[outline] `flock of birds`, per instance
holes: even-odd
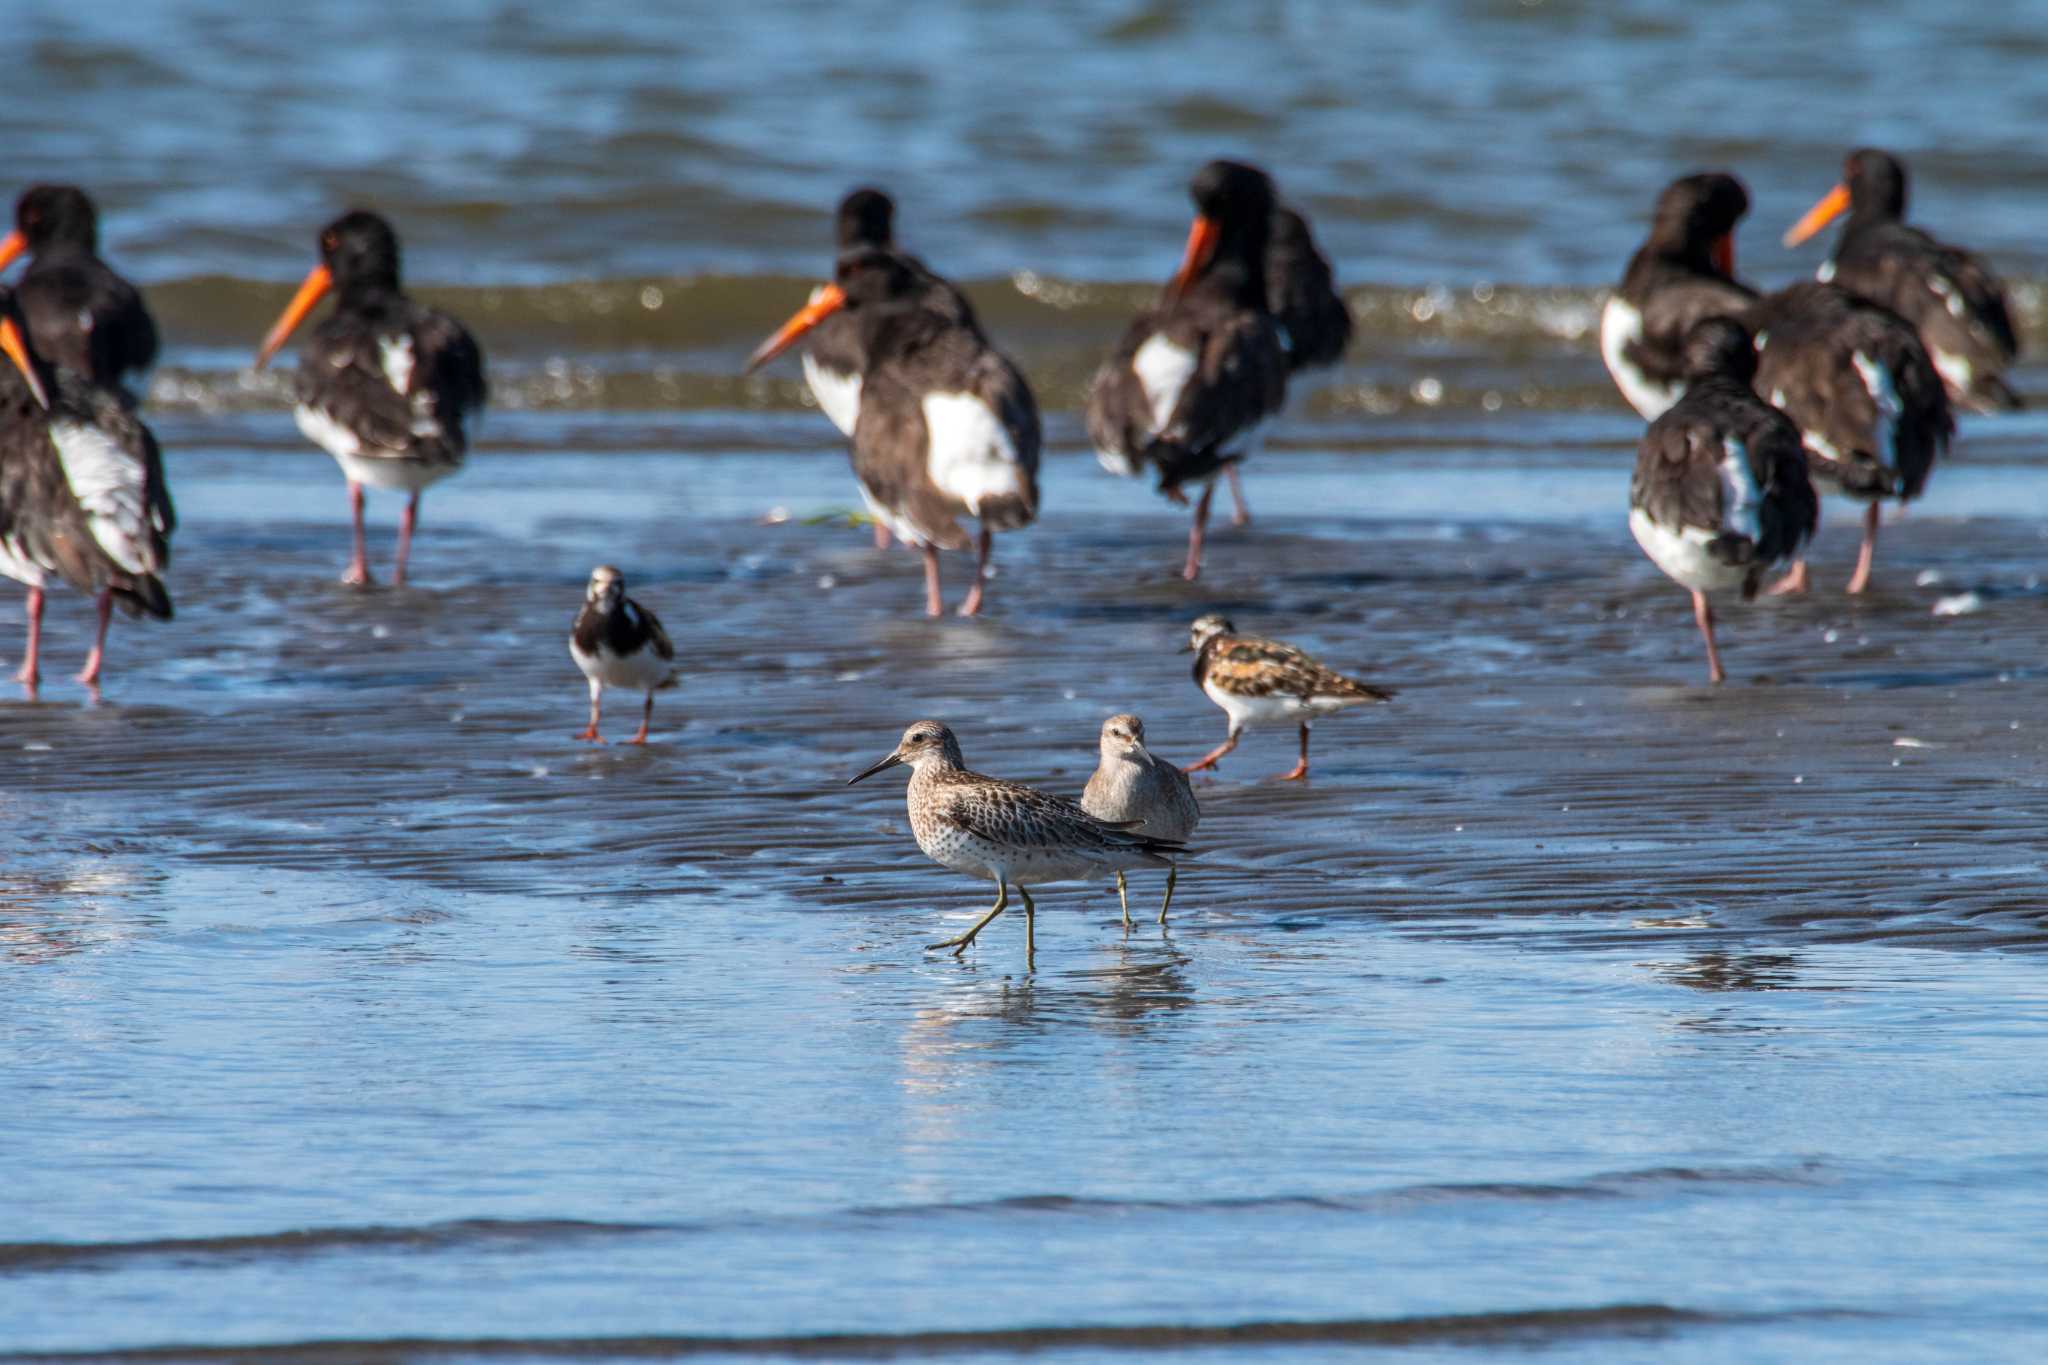
[[[2001,283],[1976,257],[1905,224],[1906,172],[1888,153],[1864,148],[1847,156],[1844,180],[1786,234],[1794,245],[1846,212],[1848,221],[1817,279],[1762,296],[1735,276],[1733,235],[1750,202],[1739,180],[1717,172],[1681,177],[1656,198],[1650,232],[1602,313],[1600,352],[1623,395],[1648,419],[1630,488],[1630,531],[1656,567],[1691,592],[1713,682],[1724,681],[1709,594],[1756,595],[1768,569],[1791,565],[1770,592],[1809,591],[1805,551],[1819,523],[1819,489],[1865,502],[1863,544],[1848,592],[1869,585],[1882,500],[1916,498],[1953,435],[1955,405],[1989,412],[2019,406],[2003,377],[2019,348]],[[97,685],[112,608],[169,619],[164,579],[175,518],[156,441],[138,415],[138,391],[159,345],[138,291],[98,258],[96,210],[80,189],[45,185],[22,194],[0,264],[31,256],[16,285],[0,291],[0,503],[0,571],[28,587],[28,642],[18,679],[34,693],[45,588],[59,580],[96,599],[98,632],[80,681]],[[957,609],[972,616],[984,606],[993,533],[1028,527],[1039,513],[1040,414],[1026,376],[988,337],[963,292],[896,244],[889,196],[861,188],[838,206],[834,276],[749,357],[749,373],[801,342],[804,376],[821,409],[844,435],[879,546],[895,537],[924,556],[927,612],[943,612],[938,551],[976,549],[975,579]],[[1218,159],[1191,180],[1195,216],[1179,268],[1112,350],[1089,388],[1086,428],[1103,466],[1193,507],[1183,577],[1198,578],[1216,484],[1228,483],[1239,523],[1249,519],[1237,473],[1285,402],[1290,375],[1342,359],[1354,324],[1307,223],[1258,167]],[[1150,753],[1137,715],[1104,721],[1100,765],[1079,803],[967,770],[955,735],[935,720],[913,724],[890,754],[851,781],[907,764],[909,820],[920,848],[937,863],[998,884],[995,907],[947,946],[962,952],[1019,890],[1033,941],[1031,884],[1114,874],[1128,929],[1127,871],[1166,868],[1161,924],[1199,808],[1185,773],[1214,766],[1254,724],[1297,724],[1301,758],[1284,779],[1305,777],[1312,720],[1393,696],[1208,614],[1190,627],[1195,682],[1229,717],[1225,742],[1184,771]],[[348,481],[354,537],[345,583],[371,584],[362,517],[366,486],[407,492],[392,579],[402,584],[422,491],[463,464],[469,422],[488,396],[481,348],[460,321],[411,300],[401,287],[398,238],[382,217],[355,210],[321,230],[317,263],[259,348],[262,368],[330,294],[335,301],[300,355],[294,415],[301,432],[335,457]],[[608,564],[594,570],[569,645],[591,691],[584,740],[598,742],[604,689],[644,695],[636,743],[646,742],[655,692],[678,681],[674,648],[654,614],[628,596],[623,575]]]

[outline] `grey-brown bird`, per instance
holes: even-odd
[[[967,770],[955,735],[941,722],[926,719],[910,726],[890,754],[849,780],[848,786],[900,763],[913,768],[906,799],[912,832],[921,851],[941,865],[999,885],[995,906],[963,935],[929,945],[930,949],[954,948],[956,957],[1007,907],[1008,888],[1014,883],[1025,903],[1027,967],[1035,951],[1035,907],[1026,886],[1087,878],[1142,867],[1172,867],[1170,857],[1183,851],[1183,844],[1096,819],[1069,799]]]
[[[1143,720],[1135,714],[1121,713],[1105,719],[1099,735],[1099,766],[1088,782],[1081,799],[1081,808],[1096,819],[1157,838],[1183,842],[1195,831],[1201,813],[1189,780],[1176,765],[1151,753],[1146,747]],[[1177,867],[1169,865],[1167,883],[1158,918],[1159,924],[1165,924],[1177,877]],[[1131,927],[1125,873],[1120,868],[1115,874],[1125,930]]]

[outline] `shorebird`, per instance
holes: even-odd
[[[1861,594],[1870,583],[1882,498],[1897,497],[1902,503],[1917,497],[1954,434],[1954,421],[1942,380],[1912,324],[1887,308],[1854,295],[1837,285],[1807,282],[1777,292],[1754,305],[1747,318],[1755,330],[1758,361],[1753,387],[1798,426],[1808,454],[1809,473],[1817,487],[1864,502],[1863,537],[1857,567],[1845,591]],[[1811,580],[1803,556],[1771,593],[1805,593]]]
[[[1122,713],[1105,719],[1099,735],[1100,765],[1088,781],[1080,802],[1083,811],[1100,821],[1159,839],[1183,842],[1194,832],[1200,817],[1199,806],[1186,775],[1173,764],[1151,753],[1145,745],[1143,721],[1134,714]],[[1167,884],[1157,920],[1165,925],[1177,876],[1177,866],[1169,866]],[[1118,869],[1116,879],[1125,930],[1130,927],[1125,871]]]
[[[1335,283],[1331,264],[1317,246],[1304,214],[1283,204],[1274,209],[1266,259],[1267,299],[1278,329],[1290,376],[1312,369],[1337,365],[1342,359],[1354,331],[1354,319]],[[1233,502],[1233,525],[1243,526],[1251,520],[1242,492],[1236,463],[1224,467]]]
[[[911,724],[890,754],[849,780],[848,786],[901,763],[913,768],[906,795],[909,821],[918,846],[929,858],[955,871],[998,883],[998,896],[992,909],[963,935],[927,946],[931,951],[952,947],[958,957],[1008,905],[1008,888],[1014,883],[1025,906],[1027,965],[1035,951],[1035,908],[1027,886],[1086,878],[1143,867],[1172,867],[1170,856],[1184,851],[1183,844],[1096,819],[1071,800],[966,770],[958,742],[948,727],[930,719]]]
[[[847,193],[835,212],[836,263],[874,252],[892,252],[918,281],[920,298],[926,307],[970,326],[978,325],[968,300],[953,284],[930,270],[920,258],[898,250],[893,237],[894,202],[885,192],[866,186]],[[856,316],[842,309],[825,313],[805,335],[801,361],[806,382],[821,410],[843,435],[852,437],[857,420],[866,359]],[[887,549],[891,537],[887,522],[877,517],[873,524],[876,548]],[[821,285],[813,290],[806,307],[817,307],[831,285]]]
[[[1157,473],[1159,491],[1178,504],[1187,502],[1184,485],[1198,484],[1183,578],[1198,577],[1216,476],[1256,451],[1264,424],[1285,404],[1288,361],[1267,298],[1267,251],[1275,200],[1272,183],[1265,173],[1247,164],[1218,160],[1204,165],[1189,185],[1196,212],[1183,259],[1157,304],[1138,315],[1091,383],[1086,424],[1102,467],[1122,477],[1140,477],[1148,467]]]
[[[364,485],[407,491],[392,582],[402,587],[422,490],[459,469],[468,451],[467,423],[483,406],[487,393],[481,349],[466,328],[452,316],[413,302],[401,289],[399,243],[385,219],[357,209],[330,223],[319,236],[321,263],[313,269],[263,342],[254,365],[261,370],[326,294],[336,293],[336,307],[316,329],[298,367],[295,419],[303,435],[335,457],[348,480],[353,524],[353,554],[341,581],[357,586],[372,583],[364,539]]]
[[[1256,723],[1295,720],[1300,729],[1300,758],[1295,768],[1281,775],[1281,780],[1298,780],[1307,776],[1310,725],[1317,717],[1354,706],[1391,701],[1395,691],[1367,684],[1331,671],[1295,647],[1274,640],[1238,635],[1230,620],[1211,613],[1193,621],[1186,651],[1197,654],[1192,674],[1197,686],[1228,715],[1229,727],[1225,742],[1183,771],[1209,770],[1236,747],[1244,730]]]
[[[1603,361],[1627,401],[1646,419],[1653,419],[1670,407],[1683,391],[1685,337],[1695,323],[1713,315],[1739,316],[1757,299],[1755,291],[1734,278],[1734,228],[1748,210],[1749,198],[1740,181],[1724,173],[1703,173],[1680,178],[1665,188],[1656,199],[1648,238],[1631,259],[1620,285],[1603,308],[1600,342]]]
[[[1786,232],[1783,245],[1791,248],[1809,239],[1846,210],[1849,216],[1830,256],[1815,276],[1892,309],[1916,327],[1952,401],[1982,412],[2016,409],[2023,405],[2002,378],[2020,349],[2002,281],[1975,255],[1904,223],[1908,180],[1902,163],[1881,149],[1861,148],[1845,157],[1843,180]]]
[[[77,681],[98,687],[112,607],[118,602],[126,613],[170,620],[173,606],[160,578],[169,563],[169,539],[176,522],[156,441],[121,392],[50,364],[34,352],[11,292],[0,288],[0,350],[11,364],[0,365],[0,572],[27,586],[27,646],[17,678],[33,694],[39,681],[40,634],[46,585],[58,578],[97,600],[95,644]]]
[[[929,304],[930,289],[896,252],[869,251],[839,261],[833,283],[752,353],[747,371],[765,364],[828,318],[844,311],[855,323],[865,365],[851,447],[853,467],[865,502],[878,521],[924,555],[928,615],[942,614],[938,550],[966,548],[972,542],[957,520],[965,514],[980,520],[976,580],[958,610],[965,617],[981,610],[994,530],[1021,530],[1037,517],[1040,432],[1037,404],[1020,370],[988,340],[971,319]]]
[[[608,687],[645,693],[641,727],[626,743],[646,744],[655,691],[676,685],[675,649],[655,615],[627,595],[622,573],[611,565],[598,565],[592,572],[583,604],[572,625],[568,651],[588,682],[590,697],[589,723],[574,739],[603,744],[599,731],[602,689]]]
[[[1719,685],[1726,677],[1716,646],[1710,593],[1738,588],[1744,601],[1753,600],[1767,566],[1797,556],[1817,528],[1819,510],[1798,428],[1785,414],[1758,398],[1750,386],[1758,361],[1750,333],[1731,318],[1710,318],[1695,325],[1685,340],[1684,395],[1650,425],[1639,445],[1630,491],[1630,530],[1645,553],[1662,572],[1692,593],[1695,618],[1706,645],[1711,681]]]
[[[98,257],[98,213],[88,194],[72,185],[33,185],[17,199],[14,228],[0,243],[0,271],[26,251],[31,258],[15,289],[31,346],[55,368],[69,370],[94,383],[118,391],[133,406],[158,353],[158,331],[137,289]]]

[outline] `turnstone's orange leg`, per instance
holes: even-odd
[[[1238,527],[1247,525],[1253,520],[1242,490],[1237,464],[1233,463],[1224,467],[1233,503],[1232,525]]]
[[[1230,730],[1224,743],[1193,764],[1184,767],[1183,772],[1192,772],[1215,768],[1219,759],[1234,750],[1240,739],[1240,730],[1234,725]]]
[[[1281,781],[1303,780],[1308,774],[1308,755],[1310,728],[1306,721],[1300,724],[1300,755],[1297,765],[1288,772],[1280,776]]]
[[[590,682],[590,710],[588,724],[584,730],[572,736],[573,739],[600,744],[605,742],[601,737],[598,730],[601,707],[601,685],[594,677]]]
[[[646,695],[643,711],[643,716],[639,729],[626,743],[644,746],[647,742],[654,698],[651,690]]]
[[[374,582],[368,567],[364,527],[364,494],[360,484],[351,481],[349,488],[353,525],[353,547],[352,558],[341,579],[344,584],[355,586],[368,586]]]
[[[975,580],[971,589],[959,608],[959,614],[963,616],[976,616],[981,607],[992,545],[992,532],[984,522],[980,528],[978,542],[978,555]]]
[[[1864,517],[1864,533],[1857,566],[1845,590],[1850,594],[1860,594],[1868,588],[1874,561],[1874,554],[1880,520],[1880,503],[1873,501],[1867,505]]]
[[[1703,592],[1695,590],[1693,596],[1695,618],[1706,645],[1710,671],[1710,683],[1720,684],[1725,681],[1725,674],[1718,652],[1714,634],[1714,620],[1711,605]]]

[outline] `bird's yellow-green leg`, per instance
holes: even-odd
[[[928,945],[927,950],[931,951],[951,947],[955,949],[955,957],[961,956],[966,948],[987,925],[1003,912],[1007,905],[1007,884],[999,880],[999,893],[994,908],[963,935],[941,942]]]
[[[1035,906],[1026,888],[1020,883],[1019,892],[1024,902],[1027,921],[1026,937],[1027,953],[1027,971],[1032,967],[1035,957]]]
[[[1177,867],[1170,867],[1166,888],[1158,920],[1159,925],[1165,925],[1175,884],[1177,880]]]
[[[1124,931],[1127,935],[1131,927],[1131,920],[1128,907],[1127,891],[1125,873],[1119,869],[1116,873],[1116,884],[1122,909]]]

